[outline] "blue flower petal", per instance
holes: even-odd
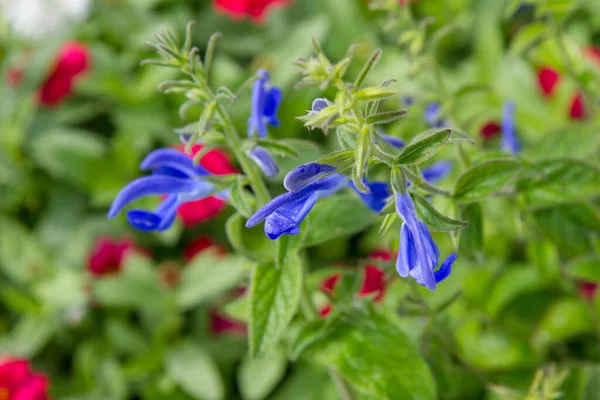
[[[265,225],[264,229],[267,236],[273,241],[283,234],[297,234],[301,232],[299,226],[315,204],[318,198],[317,194],[313,193],[306,198],[301,199],[295,202],[286,204],[281,207],[276,211],[267,217],[265,221]]]
[[[448,126],[448,122],[441,118],[440,114],[441,110],[441,104],[433,102],[428,104],[425,109],[424,114],[424,118],[426,122],[430,127],[435,128],[442,128]]]
[[[384,134],[380,134],[380,135],[386,142],[394,147],[398,148],[402,148],[405,144],[405,142],[401,139],[391,135]]]
[[[329,105],[326,99],[322,98],[317,98],[312,102],[311,109],[311,113],[317,113],[321,111],[323,109],[329,106]]]
[[[125,206],[134,201],[145,196],[152,195],[175,194],[186,192],[192,192],[198,188],[198,181],[187,179],[183,179],[159,175],[139,178],[126,185],[118,194],[111,205],[108,214],[109,219],[115,217]]]
[[[160,225],[162,221],[161,217],[155,213],[151,211],[139,209],[134,209],[127,211],[126,216],[129,223],[135,228],[142,231],[146,232],[150,232],[156,230]]]
[[[336,169],[334,166],[312,162],[296,167],[288,173],[284,179],[284,187],[289,191],[295,192],[301,190],[316,181],[322,178],[324,175],[333,173]]]
[[[162,201],[160,205],[155,209],[155,213],[161,216],[162,221],[157,228],[158,231],[163,231],[169,229],[172,225],[175,219],[180,202],[179,201],[179,196],[175,195],[170,195]]]
[[[178,170],[190,177],[194,177],[197,173],[192,159],[183,153],[174,149],[166,148],[162,148],[153,151],[147,155],[141,163],[139,167],[143,170],[151,170],[163,167],[167,167]]]
[[[274,127],[279,127],[279,121],[277,115],[278,109],[280,105],[282,98],[282,91],[277,87],[271,87],[268,92],[266,96],[264,108],[263,113],[264,118],[266,119],[266,123]]]
[[[449,276],[451,272],[453,263],[454,263],[457,258],[457,254],[456,253],[452,253],[448,258],[446,258],[438,270],[434,272],[434,275],[436,283],[440,283],[441,282]]]
[[[423,175],[424,180],[430,183],[435,183],[440,180],[446,177],[452,170],[453,166],[451,162],[445,161],[441,161],[433,164],[427,167],[424,167],[421,171]]]
[[[272,177],[276,176],[279,172],[279,167],[270,154],[267,150],[260,146],[256,146],[248,152],[248,156],[257,164],[266,176]]]
[[[364,177],[363,181],[370,191],[369,193],[364,193],[359,191],[351,180],[348,184],[359,196],[361,199],[369,208],[378,213],[382,211],[386,203],[387,198],[391,196],[389,184],[379,181],[369,182]]]
[[[416,266],[417,262],[416,251],[413,238],[408,228],[404,222],[401,227],[400,238],[400,247],[398,256],[396,262],[396,270],[401,277],[408,277],[411,270]]]
[[[521,147],[516,135],[516,130],[514,117],[516,105],[514,101],[509,101],[504,104],[503,110],[503,114],[501,122],[502,140],[501,144],[501,148],[503,151],[507,151],[515,155],[519,153]]]

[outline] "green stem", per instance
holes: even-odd
[[[230,149],[231,149],[239,163],[244,173],[247,177],[260,205],[266,204],[271,198],[270,194],[260,174],[251,161],[242,149],[242,143],[240,138],[230,119],[228,114],[221,105],[217,105],[217,112],[224,123],[224,133]]]

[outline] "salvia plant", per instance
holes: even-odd
[[[372,0],[363,3],[323,0],[323,19],[295,4],[314,21],[294,23],[288,38],[284,21],[265,26],[268,35],[243,37],[234,27],[199,41],[220,24],[208,17],[179,30],[161,29],[142,51],[137,42],[152,14],[125,11],[133,35],[127,39],[108,22],[82,30],[82,37],[106,44],[86,48],[81,42],[64,45],[34,96],[20,96],[36,84],[31,76],[49,62],[47,53],[21,57],[32,71],[11,71],[0,117],[0,191],[0,225],[0,299],[8,312],[0,318],[0,400],[43,400],[53,393],[66,399],[195,399],[586,400],[600,399],[600,296],[595,290],[600,278],[600,49],[580,43],[599,41],[598,5],[576,0]],[[263,20],[269,2],[215,0],[213,7],[235,19]],[[91,105],[59,107],[77,89]],[[261,50],[247,71],[235,62]],[[87,271],[59,267],[86,259]],[[109,141],[86,132],[93,126],[103,135],[114,129]],[[108,4],[99,9],[118,20]],[[6,208],[23,221],[3,215]],[[177,8],[171,20],[182,21]]]

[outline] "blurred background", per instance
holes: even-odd
[[[387,133],[408,139],[429,127],[422,114],[427,104],[440,100],[433,70],[402,43],[404,24],[393,16],[407,5],[400,1],[326,0],[263,1],[233,0],[0,0],[0,363],[0,400],[72,399],[335,399],[337,395],[325,369],[303,360],[290,365],[283,349],[265,359],[247,359],[245,293],[249,267],[242,257],[231,253],[223,225],[234,210],[213,197],[181,210],[173,228],[161,234],[135,232],[122,217],[109,221],[105,214],[118,190],[141,174],[137,165],[154,148],[180,145],[176,130],[197,118],[201,110],[191,109],[180,119],[181,96],[159,94],[157,84],[178,77],[176,70],[139,65],[141,60],[153,57],[152,49],[143,44],[165,27],[183,39],[186,24],[194,19],[193,42],[203,52],[210,34],[221,31],[211,81],[234,90],[260,68],[267,68],[285,96],[279,114],[282,126],[269,132],[273,138],[286,138],[300,154],[299,159],[280,159],[282,172],[267,183],[274,192],[281,192],[283,176],[293,167],[337,148],[337,138],[306,129],[296,117],[305,114],[314,98],[324,95],[314,88],[293,88],[299,79],[293,60],[313,54],[312,38],[317,39],[333,62],[343,58],[351,44],[358,46],[348,74],[353,77],[376,48],[383,48],[383,57],[368,78],[372,85],[393,77],[411,115],[387,128]],[[572,189],[560,187],[539,195],[534,205],[496,199],[485,201],[482,236],[472,235],[462,243],[455,275],[427,300],[439,306],[458,289],[463,295],[442,321],[454,334],[456,348],[448,353],[417,319],[404,319],[401,325],[415,341],[421,340],[437,382],[439,399],[509,399],[508,388],[527,389],[537,368],[551,361],[574,367],[562,387],[567,399],[600,399],[599,302],[593,281],[600,279],[600,220],[597,200],[556,200],[555,193]],[[436,62],[451,92],[475,84],[486,88],[484,93],[460,92],[453,107],[462,129],[475,140],[474,155],[496,152],[503,102],[515,101],[523,157],[533,162],[548,157],[570,157],[599,166],[600,120],[587,110],[580,91],[585,78],[571,75],[560,46],[526,27],[539,22],[534,7],[501,0],[414,0],[410,5],[414,19],[432,18],[422,31],[433,34],[446,25],[458,28],[439,39]],[[389,277],[397,245],[397,231],[379,235],[377,223],[350,237],[335,238],[310,248],[313,286],[317,292],[339,264],[366,267],[364,293],[379,297],[378,305],[396,313],[405,288]],[[566,48],[576,64],[600,72],[600,1],[545,1],[554,22],[564,28]],[[238,168],[226,151],[211,150],[201,162],[215,174],[234,173]],[[238,131],[245,132],[250,101],[244,94],[233,110]],[[12,374],[21,367],[33,388],[26,397],[11,397],[21,385]],[[597,194],[598,175],[590,176],[585,191]],[[443,254],[451,251],[451,240],[439,234]],[[327,296],[316,294],[324,317],[327,313]],[[150,199],[140,204],[153,208],[161,199]],[[449,149],[441,157],[455,158]]]

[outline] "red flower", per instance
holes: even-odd
[[[89,256],[87,269],[96,277],[117,273],[121,271],[122,267],[122,263],[127,252],[137,249],[133,242],[125,239],[121,240],[114,240],[104,237],[102,237],[97,240],[94,248]]]
[[[384,273],[381,269],[373,265],[367,265],[364,269],[364,281],[358,293],[359,298],[375,294],[374,301],[378,303],[383,300],[387,283],[385,280]],[[325,279],[319,288],[327,294],[332,295],[336,285],[341,277],[341,274],[335,274]],[[386,262],[391,261],[391,253],[384,250],[372,252],[369,257],[372,259],[379,259]],[[331,305],[327,305],[320,309],[320,315],[324,317],[324,316],[328,315],[332,308]]]
[[[235,320],[224,316],[216,311],[212,311],[210,315],[210,330],[213,335],[218,336],[225,334],[236,334],[247,335],[247,327],[245,323],[240,321]]]
[[[42,374],[36,374],[32,372],[28,361],[20,359],[4,359],[0,361],[0,400],[49,400],[48,391],[49,382],[47,377]]]
[[[207,198],[186,203],[179,207],[178,212],[185,226],[188,227],[215,217],[222,209],[226,207],[226,202],[218,198],[212,196]],[[200,164],[210,172],[216,175],[223,175],[235,173],[237,172],[225,154],[219,150],[214,149],[207,152],[200,161]],[[193,146],[190,156],[192,157],[204,147],[199,144]],[[185,146],[181,145],[176,148],[185,153]]]
[[[209,237],[203,236],[193,240],[185,247],[183,251],[185,260],[188,262],[190,261],[198,254],[209,248],[213,248],[218,254],[225,254],[226,250]]]
[[[289,0],[214,0],[214,5],[216,9],[226,14],[234,20],[240,20],[246,17],[251,18],[253,22],[258,23],[263,21],[268,8],[272,5],[280,4],[285,5],[289,4]]]
[[[16,88],[17,87],[22,83],[24,73],[22,69],[14,67],[10,68],[8,68],[6,73],[5,80],[5,81],[8,86]]]
[[[40,89],[38,96],[41,104],[47,106],[58,106],[71,92],[76,79],[89,69],[91,56],[86,46],[77,42],[67,42],[62,46],[57,57],[56,64],[48,77]]]
[[[578,119],[582,119],[586,116],[586,112],[583,103],[582,94],[578,91],[573,97],[570,108],[569,114],[571,118],[575,120]]]
[[[544,96],[548,97],[552,96],[556,87],[560,80],[560,74],[555,70],[549,67],[542,67],[538,73],[538,82],[541,90]]]
[[[578,286],[580,294],[582,297],[588,300],[593,300],[595,297],[597,292],[598,286],[596,283],[592,282],[581,282]]]
[[[500,133],[501,129],[500,125],[497,123],[491,121],[487,123],[480,129],[480,133],[484,140],[485,141],[489,140],[495,136]]]

